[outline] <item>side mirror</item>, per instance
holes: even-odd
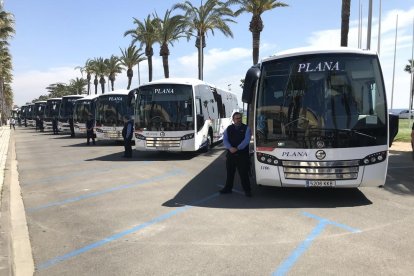
[[[398,132],[399,126],[399,116],[394,114],[389,114],[389,145],[391,148],[392,143],[394,140]]]
[[[252,101],[256,84],[260,76],[260,70],[259,65],[255,65],[250,68],[247,72],[245,78],[243,87],[242,100],[245,104],[246,103],[250,104]]]

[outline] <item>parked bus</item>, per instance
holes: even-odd
[[[44,113],[46,105],[46,101],[39,101],[35,102],[34,114],[35,120],[36,121],[38,125],[36,127],[43,131],[44,127],[43,122],[44,117]]]
[[[384,83],[378,56],[374,52],[357,49],[343,48],[320,50],[302,48],[281,53],[266,59],[249,69],[246,75],[242,98],[245,103],[251,104],[249,119],[252,119],[254,142],[254,174],[258,185],[290,187],[348,187],[379,186],[384,184],[387,170],[389,135],[387,104]]]
[[[135,109],[135,139],[136,149],[142,151],[196,151],[201,149],[208,150],[212,144],[222,140],[224,131],[231,122],[231,115],[238,107],[236,95],[196,79],[182,79],[168,78],[142,85],[138,88]]]
[[[27,120],[26,122],[27,114],[27,105],[22,105],[20,108],[20,112],[21,124],[26,127],[27,127]]]
[[[50,131],[53,129],[53,120],[55,119],[57,120],[59,115],[59,111],[61,100],[61,98],[51,98],[47,100],[45,110],[44,118],[44,122],[45,130]]]
[[[96,101],[96,126],[95,128],[97,140],[115,140],[122,141],[123,139],[122,134],[123,124],[124,126],[123,117],[126,115],[133,116],[134,92],[136,91],[121,90],[116,90],[99,95]]]
[[[27,119],[26,121],[28,126],[36,127],[34,126],[36,126],[35,121],[36,123],[35,110],[35,104],[33,103],[31,103],[27,105],[27,112],[26,110]]]
[[[58,130],[61,132],[66,133],[70,132],[70,128],[71,120],[73,123],[73,110],[74,104],[76,100],[84,97],[86,95],[66,95],[68,96],[63,96],[60,104],[58,120]]]
[[[88,117],[90,114],[94,120],[95,116],[96,104],[96,99],[99,95],[89,95],[75,101],[73,118],[74,122],[74,126],[75,134],[78,135],[86,135],[86,123],[88,119]]]

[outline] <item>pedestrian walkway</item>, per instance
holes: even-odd
[[[10,235],[9,231],[10,227],[8,211],[4,212],[3,211],[7,210],[9,201],[7,192],[2,190],[5,189],[5,185],[3,185],[5,181],[5,170],[8,152],[10,136],[10,130],[9,126],[5,125],[0,127],[0,275],[12,275],[12,271],[10,263],[11,259],[10,242]]]
[[[10,127],[7,125],[5,125],[0,127],[0,203],[1,203],[4,178],[4,171],[6,163],[10,136]]]

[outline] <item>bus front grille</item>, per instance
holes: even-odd
[[[179,137],[157,137],[151,138],[147,137],[146,140],[146,146],[150,148],[158,148],[156,147],[165,148],[176,148],[181,146],[181,138]]]
[[[352,160],[350,161],[336,161],[328,162],[330,161],[319,162],[287,161],[283,161],[283,165],[284,175],[286,179],[316,180],[348,180],[357,179],[359,171],[358,160]]]

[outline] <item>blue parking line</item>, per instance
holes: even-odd
[[[124,164],[107,166],[108,167],[102,167],[95,169],[86,170],[67,173],[69,174],[52,176],[46,178],[40,179],[38,179],[32,182],[30,182],[24,185],[21,186],[25,187],[29,187],[34,185],[43,184],[48,181],[54,181],[53,184],[56,184],[56,182],[60,182],[64,180],[86,175],[91,176],[91,174],[95,173],[106,172],[111,169],[122,168],[126,168],[130,166],[137,166],[136,162],[135,164],[125,165]],[[151,164],[153,162],[151,161],[146,161],[138,163],[140,166],[145,165]]]
[[[191,204],[180,207],[160,216],[136,226],[129,229],[105,238],[81,248],[60,256],[51,259],[38,265],[36,269],[39,270],[45,269],[64,261],[77,256],[93,249],[104,245],[108,243],[121,238],[125,236],[139,231],[145,228],[155,224],[166,220],[172,217],[180,214],[194,207],[194,205],[198,205],[207,201],[219,195],[219,193],[215,193]]]
[[[180,169],[173,169],[168,172],[161,175],[131,183],[110,188],[79,196],[70,198],[60,201],[53,202],[42,205],[36,207],[28,208],[26,212],[33,212],[37,211],[51,207],[76,202],[82,200],[91,198],[103,195],[112,192],[116,191],[130,188],[162,180],[172,176],[180,175],[186,173]]]
[[[319,222],[318,224],[306,238],[293,252],[279,267],[276,271],[271,274],[277,276],[286,275],[302,254],[309,248],[312,243],[322,232],[326,226],[331,225],[344,229],[353,233],[362,232],[358,229],[356,229],[349,226],[332,221],[303,211],[303,215],[318,220]]]

